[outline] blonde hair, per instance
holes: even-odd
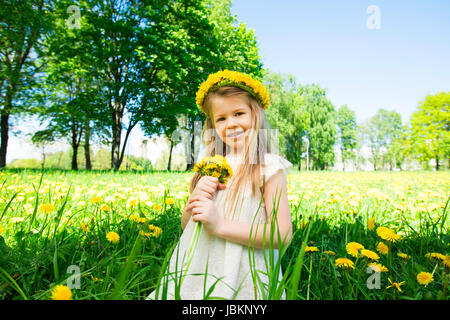
[[[204,109],[207,117],[201,135],[206,147],[206,156],[213,156],[217,154],[225,156],[231,152],[231,148],[222,141],[215,130],[211,105],[211,100],[215,97],[222,97],[239,96],[245,100],[250,109],[251,113],[252,130],[249,130],[250,134],[245,140],[243,160],[237,172],[233,172],[232,183],[226,187],[232,189],[226,195],[225,204],[230,198],[232,204],[233,220],[239,194],[242,192],[238,186],[246,186],[251,183],[252,195],[256,197],[258,191],[261,187],[261,179],[262,181],[262,194],[264,194],[265,180],[261,173],[261,166],[265,166],[265,154],[271,152],[266,135],[259,129],[269,129],[270,127],[263,109],[257,100],[247,91],[235,86],[223,86],[210,92],[206,97],[204,103]],[[201,177],[199,173],[195,173],[190,184],[190,193],[192,193]],[[212,136],[207,135],[213,132]]]

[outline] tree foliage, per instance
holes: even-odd
[[[428,94],[424,101],[419,102],[418,110],[411,116],[411,138],[412,148],[422,161],[428,161],[435,158],[435,167],[438,171],[440,167],[440,160],[444,158],[450,163],[450,92],[441,92],[433,95]]]

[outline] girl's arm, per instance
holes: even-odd
[[[277,171],[266,183],[264,201],[266,211],[269,216],[267,220],[266,231],[264,235],[264,224],[253,225],[252,238],[252,243],[255,248],[262,248],[264,236],[265,238],[265,248],[269,248],[270,242],[271,222],[275,223],[275,219],[270,216],[273,208],[274,200],[276,205],[279,201],[277,219],[281,240],[284,241],[285,246],[290,242],[292,235],[292,222],[287,195],[287,189],[286,176],[283,171]],[[239,243],[248,246],[250,234],[252,228],[252,224],[227,220],[223,220],[223,223],[218,227],[216,235],[227,240]],[[278,236],[277,225],[275,225],[275,231],[273,236],[274,248],[278,248],[279,241]]]

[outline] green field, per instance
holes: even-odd
[[[181,212],[189,196],[188,187],[191,173],[163,173],[96,172],[3,170],[0,175],[0,299],[51,299],[55,285],[77,284],[71,289],[72,299],[144,299],[155,288],[164,259],[181,235]],[[286,278],[280,283],[269,283],[266,299],[276,299],[281,289],[285,289],[289,299],[448,299],[449,266],[448,199],[450,192],[450,172],[360,172],[356,173],[292,171],[288,177],[288,194],[294,226],[293,240],[282,256],[281,265]],[[375,262],[387,269],[379,273],[370,272],[369,265]],[[352,265],[346,268],[338,264],[341,258],[350,258]],[[365,251],[352,251],[355,242],[363,246]],[[76,283],[73,270],[78,270],[81,274]],[[115,232],[119,237],[118,241],[113,241],[110,232]],[[388,250],[387,255],[379,245],[381,241]],[[386,227],[392,230],[385,234],[381,227]]]

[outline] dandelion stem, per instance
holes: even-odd
[[[309,274],[308,279],[307,296],[307,300],[309,300],[310,286],[311,281],[312,267],[312,255],[310,258],[310,263]]]

